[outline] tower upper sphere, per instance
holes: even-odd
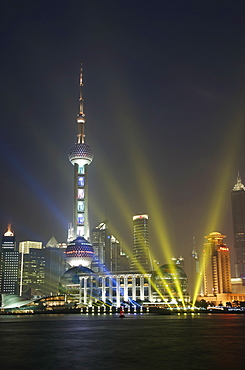
[[[88,165],[92,162],[93,158],[93,154],[91,149],[89,145],[85,143],[75,143],[70,150],[68,156],[69,159],[72,164],[77,164],[80,166]]]

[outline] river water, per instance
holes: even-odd
[[[116,315],[105,315],[97,316],[73,314],[75,315],[54,315],[0,316],[0,364],[1,370],[10,369],[52,369],[83,369],[88,370],[119,369],[209,369],[245,369],[245,315],[225,314],[178,315],[162,316],[144,314],[140,315],[128,315],[122,320]]]

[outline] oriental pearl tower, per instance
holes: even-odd
[[[85,141],[84,124],[85,126],[85,115],[84,113],[82,92],[83,86],[83,69],[81,64],[80,77],[80,88],[79,109],[79,113],[77,117],[78,132],[77,137],[77,142],[72,147],[69,152],[68,157],[74,168],[74,188],[73,211],[73,234],[70,240],[74,239],[67,247],[66,254],[68,263],[72,266],[88,266],[91,264],[94,252],[92,245],[88,242],[89,238],[88,202],[87,166],[93,161],[93,154],[89,145]]]

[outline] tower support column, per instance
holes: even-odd
[[[87,301],[87,281],[88,277],[85,277],[84,280],[84,303],[86,306],[88,302]]]
[[[140,277],[140,298],[143,302],[144,298],[144,277],[142,274]]]
[[[105,283],[105,278],[103,275],[102,280],[102,301],[105,302],[106,302],[106,298]]]
[[[128,275],[127,275],[125,276],[124,277],[124,301],[126,301],[127,303],[128,299]]]
[[[152,297],[151,282],[151,278],[152,277],[148,276],[148,297],[150,298],[148,298],[151,303],[152,301]]]
[[[109,274],[109,299],[112,303],[113,302],[112,293],[112,286],[113,280],[112,282],[112,278]]]
[[[121,306],[120,305],[120,278],[118,275],[116,278],[116,295],[117,307]]]
[[[136,300],[136,278],[134,274],[132,277],[132,299],[135,300]]]

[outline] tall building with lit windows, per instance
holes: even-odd
[[[18,294],[19,287],[18,286],[19,257],[19,253],[16,247],[15,237],[13,232],[11,230],[11,224],[9,224],[8,229],[4,234],[2,240],[0,258],[0,293],[5,294],[14,294],[14,295]]]
[[[149,249],[148,223],[148,214],[141,214],[139,215],[134,215],[133,218],[133,255],[131,263],[131,270],[153,271],[152,261]]]
[[[22,296],[23,292],[23,283],[24,285],[28,283],[29,283],[30,279],[29,274],[29,265],[31,264],[30,259],[30,250],[33,249],[42,249],[42,242],[34,241],[23,241],[19,243],[20,263],[20,274],[19,283],[20,287],[19,291],[19,295]]]
[[[224,293],[231,293],[231,283],[230,260],[230,249],[222,242],[225,236],[218,232],[213,232],[204,237],[208,240],[204,245],[204,296],[213,296]]]
[[[92,244],[94,251],[94,257],[92,263],[92,270],[95,272],[108,272],[125,271],[129,269],[129,257],[123,252],[121,244],[119,240],[110,232],[109,227],[109,222],[106,220],[96,226],[92,231]]]
[[[245,278],[245,186],[242,184],[240,175],[238,172],[237,182],[233,188],[231,192],[232,213],[233,223],[233,235],[234,239],[235,259],[235,272],[237,277]]]
[[[43,295],[56,294],[58,288],[60,276],[66,271],[65,254],[65,248],[59,248],[57,242],[56,247],[50,247],[50,240],[44,248],[43,247],[42,242],[32,241],[24,241],[19,243],[20,255],[20,293],[19,295],[29,299],[34,296]]]

